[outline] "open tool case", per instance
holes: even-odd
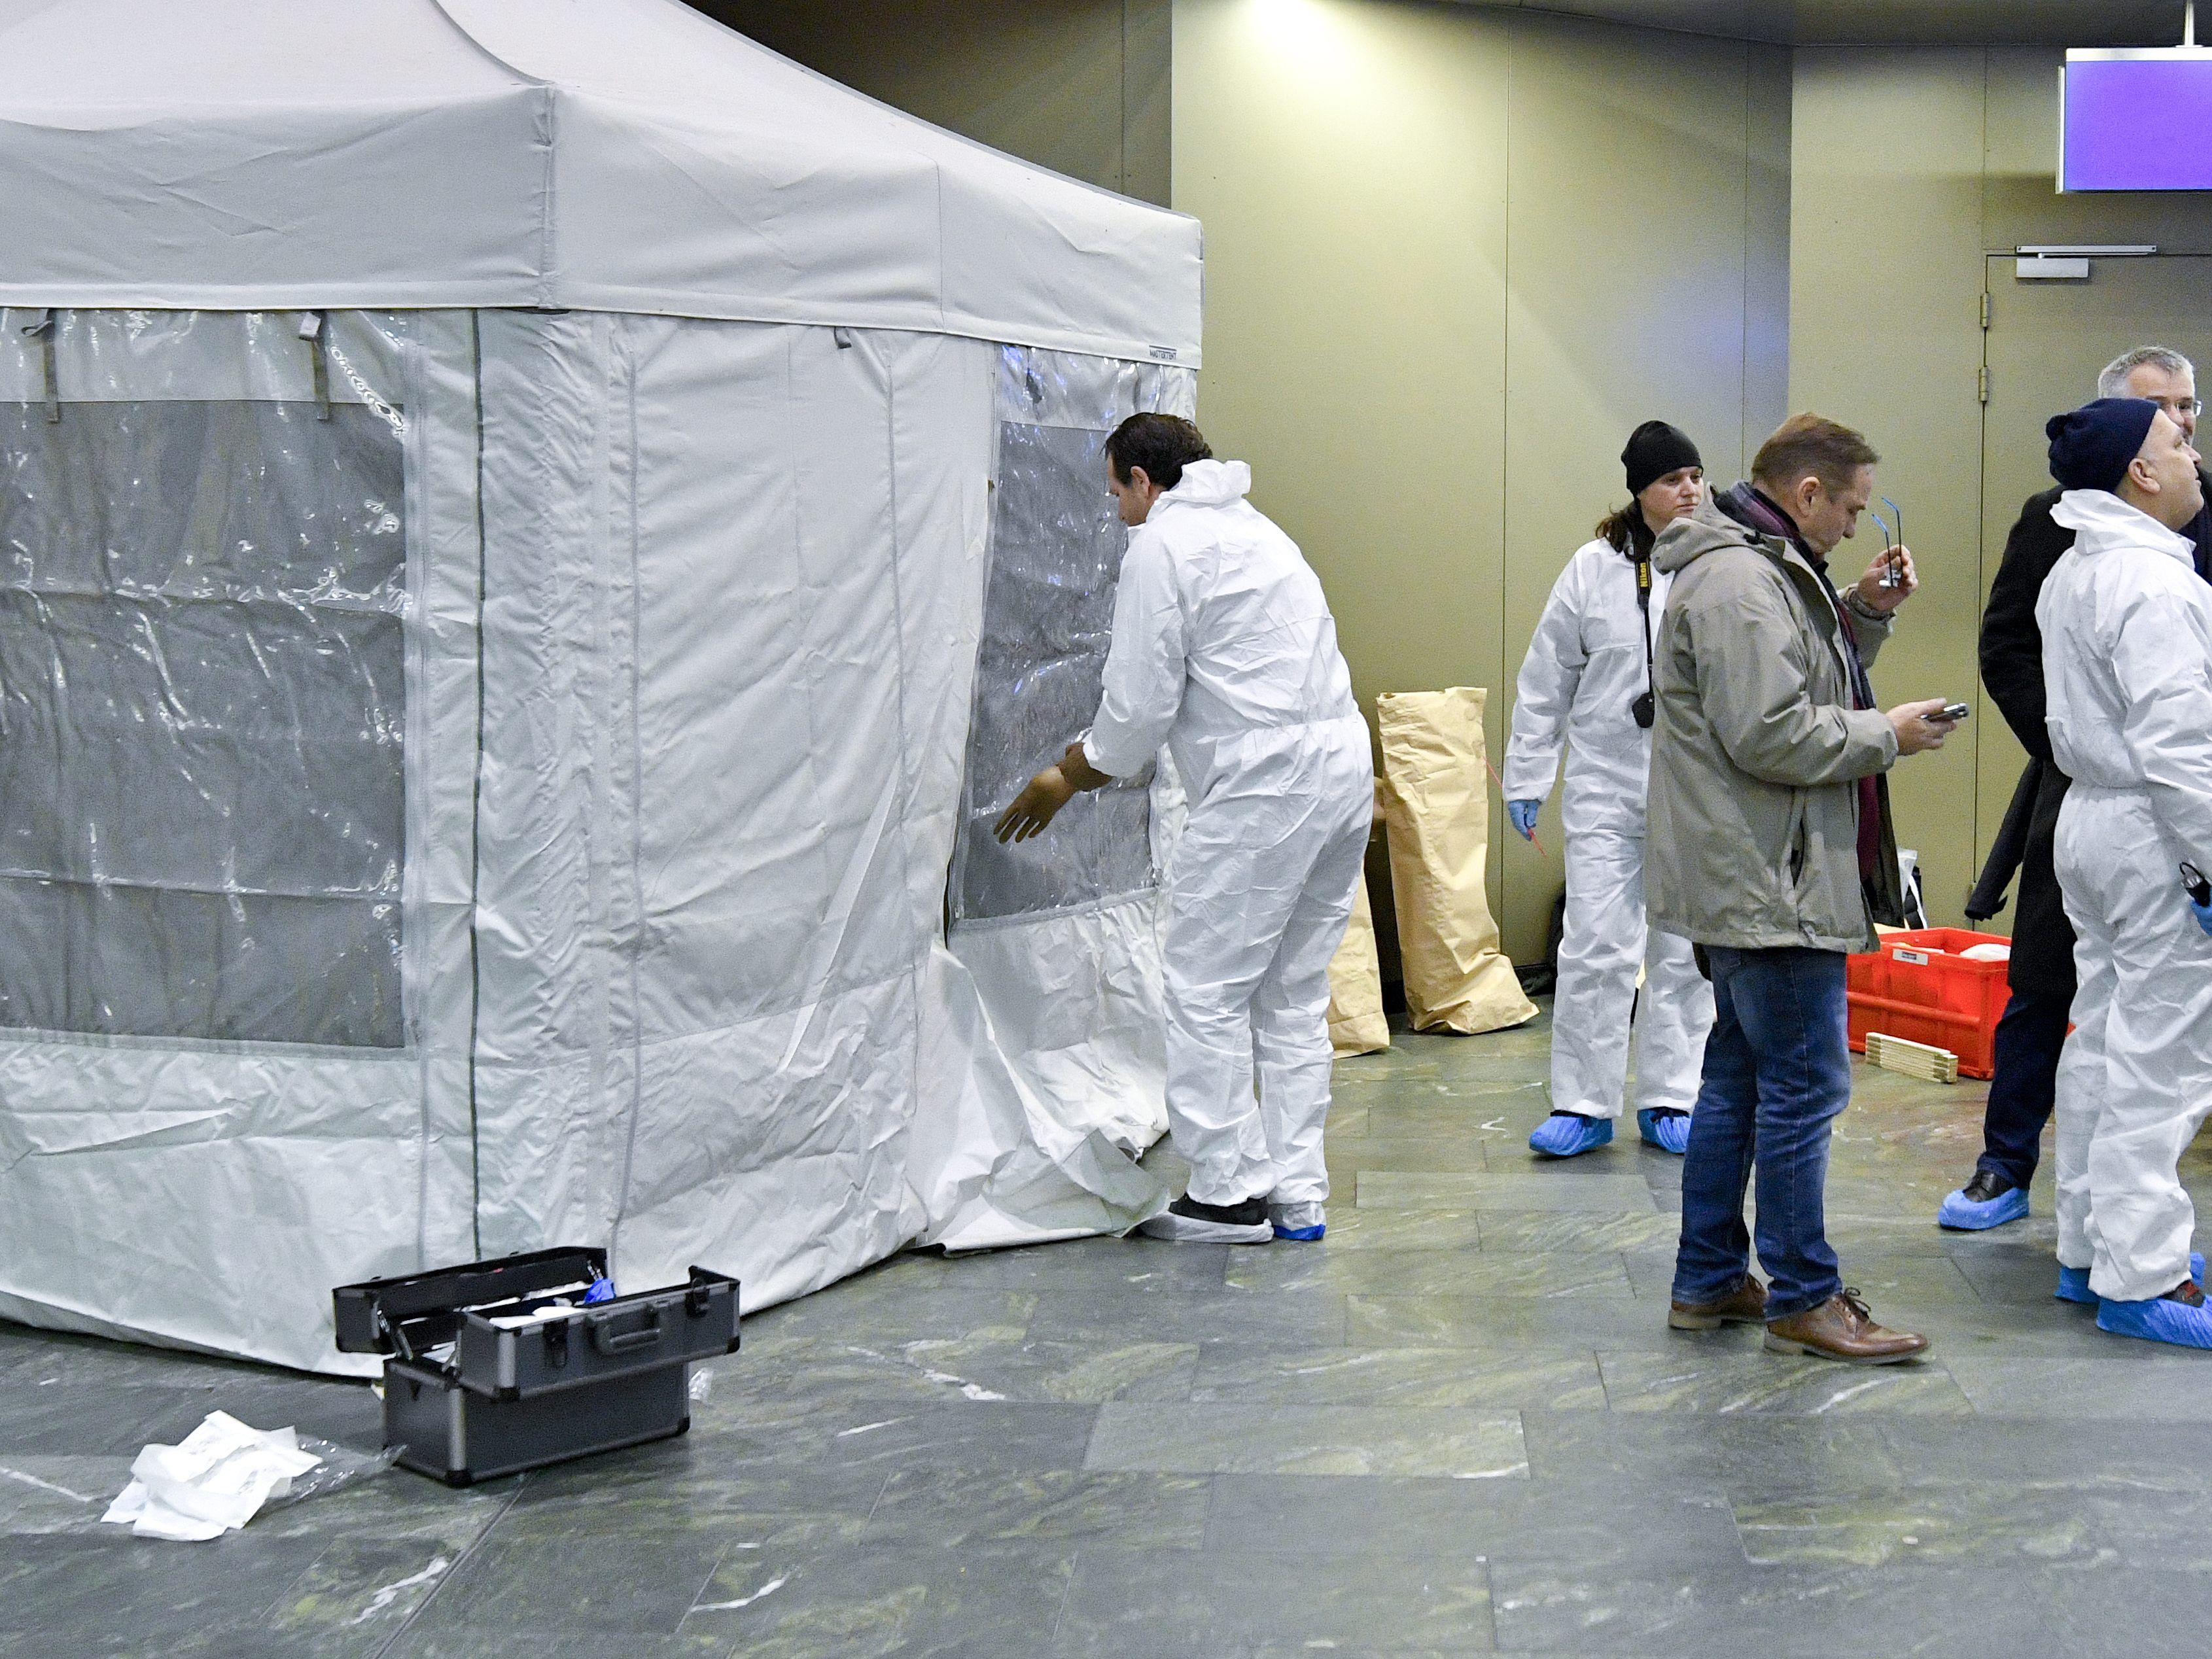
[[[587,1289],[606,1273],[605,1250],[563,1248],[344,1286],[333,1291],[337,1345],[341,1351],[384,1353],[384,1436],[403,1465],[458,1486],[535,1467],[682,1433],[690,1427],[689,1363],[738,1349],[738,1281],[694,1266],[688,1284],[580,1305]]]

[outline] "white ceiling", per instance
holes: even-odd
[[[1462,0],[1474,5],[1589,17],[1626,25],[1787,44],[1918,44],[2092,46],[2179,44],[2184,0]],[[2206,5],[2205,30],[2212,33],[2212,4]]]

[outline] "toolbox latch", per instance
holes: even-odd
[[[569,1357],[569,1328],[568,1320],[551,1321],[542,1327],[546,1365],[556,1370],[566,1367]]]

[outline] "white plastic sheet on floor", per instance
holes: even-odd
[[[1196,224],[988,153],[823,82],[665,0],[0,1],[0,1316],[333,1370],[328,1291],[337,1283],[559,1243],[609,1243],[626,1286],[679,1279],[695,1261],[739,1274],[748,1310],[819,1287],[914,1241],[963,1249],[1127,1228],[1164,1198],[1127,1156],[1161,1133],[1157,878],[1172,783],[1086,797],[1042,841],[1005,849],[987,836],[994,809],[1089,719],[1122,544],[1099,468],[1104,432],[1138,407],[1192,412],[1200,268]]]

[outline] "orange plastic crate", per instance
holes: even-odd
[[[1958,953],[1982,943],[2010,944],[2004,937],[1956,928],[1933,928],[1884,934],[1879,951],[1851,955],[1848,960],[1849,1047],[1862,1054],[1869,1031],[1947,1048],[1958,1055],[1960,1074],[1979,1079],[1992,1078],[1995,1032],[2008,998],[2008,961],[1967,960]]]

